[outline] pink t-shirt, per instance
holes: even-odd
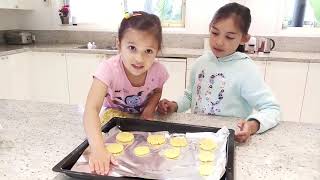
[[[140,87],[133,87],[127,77],[125,73],[123,64],[119,54],[108,59],[103,61],[99,66],[97,70],[94,74],[94,77],[98,79],[108,86],[108,91],[105,97],[104,104],[104,108],[115,108],[125,112],[134,113],[141,113],[143,110],[149,97],[153,94],[153,92],[157,87],[162,89],[163,85],[169,77],[169,75],[167,71],[163,65],[156,61],[153,64],[148,71],[147,74],[144,85]]]

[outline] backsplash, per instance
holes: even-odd
[[[36,43],[66,43],[85,44],[90,41],[93,41],[97,44],[104,44],[113,45],[115,41],[115,37],[118,34],[114,32],[88,31],[70,31],[48,30],[30,30],[30,32],[36,36]],[[274,51],[295,52],[320,52],[320,37],[284,37],[274,36],[269,38],[275,39],[276,45]],[[176,48],[204,49],[204,44],[203,39],[209,37],[209,34],[163,34],[163,47]],[[0,31],[0,44],[4,44],[3,33],[6,31]]]

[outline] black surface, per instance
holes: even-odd
[[[148,121],[139,119],[117,118],[112,118],[107,124],[102,127],[102,132],[107,132],[111,129],[116,126],[123,131],[144,131],[148,132],[167,131],[171,133],[176,133],[199,132],[217,132],[220,128],[200,126],[189,125],[183,124],[171,123],[156,121]],[[86,179],[95,179],[100,180],[119,179],[123,180],[127,179],[129,180],[136,179],[140,179],[142,178],[120,177],[104,176],[86,173],[72,171],[70,170],[77,161],[84,151],[89,145],[87,140],[82,143],[68,155],[56,165],[51,169],[56,172],[64,173],[69,176],[77,178]],[[234,178],[233,173],[234,175],[234,130],[229,129],[230,134],[227,141],[227,157],[226,172],[221,179],[226,180],[233,180]]]

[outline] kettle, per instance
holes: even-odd
[[[260,41],[258,50],[259,52],[270,53],[272,49],[273,50],[275,46],[275,41],[273,39],[269,38],[260,38],[259,41]]]

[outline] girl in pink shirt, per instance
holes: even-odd
[[[107,109],[114,108],[125,112],[139,114],[145,119],[153,119],[155,110],[160,99],[163,85],[168,78],[168,74],[163,65],[156,61],[156,56],[161,47],[162,41],[162,30],[160,21],[158,17],[154,15],[139,11],[128,15],[122,20],[118,34],[118,42],[119,54],[101,63],[94,75],[93,83],[89,92],[85,108],[84,117],[84,126],[91,149],[91,154],[89,158],[89,164],[91,171],[101,175],[107,174],[109,170],[109,163],[116,163],[112,156],[105,149],[103,139],[101,133],[101,127],[99,115],[102,106]]]

